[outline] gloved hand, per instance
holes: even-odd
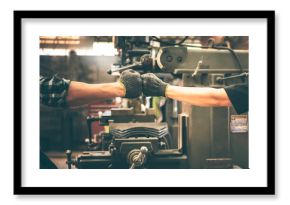
[[[124,86],[125,90],[125,98],[135,98],[139,97],[142,93],[142,80],[139,73],[131,69],[129,70],[123,71],[121,74],[119,82]]]
[[[165,96],[166,94],[166,90],[168,83],[166,83],[164,82],[155,75],[152,73],[149,73],[141,75],[142,81],[143,92],[145,96]]]

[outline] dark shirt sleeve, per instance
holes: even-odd
[[[228,86],[224,88],[233,106],[238,114],[242,114],[243,113],[248,112],[248,84],[238,84],[236,85]]]
[[[67,80],[59,77],[55,75],[54,76],[49,78],[41,76],[40,77],[40,103],[49,106],[66,108],[67,106],[66,96],[67,96],[70,80]]]

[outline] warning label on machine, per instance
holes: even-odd
[[[232,133],[243,133],[248,132],[248,116],[246,115],[231,115],[230,128]]]

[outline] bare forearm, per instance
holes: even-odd
[[[166,90],[166,96],[173,99],[191,104],[192,105],[205,107],[212,106],[231,106],[231,103],[224,89],[207,88],[197,87],[183,87],[168,85],[167,89]]]
[[[90,84],[79,82],[72,81],[69,88],[66,100],[67,100],[68,105],[71,107],[78,106],[86,104],[93,103],[97,101],[109,98],[119,97],[123,97],[125,94],[125,90],[123,86],[118,82],[114,83],[94,84]]]

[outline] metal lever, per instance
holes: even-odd
[[[87,125],[88,129],[89,137],[88,141],[89,145],[93,144],[92,139],[92,134],[91,127],[93,122],[100,121],[100,117],[95,117],[87,116]]]
[[[113,69],[109,69],[107,72],[108,74],[112,74],[114,72],[122,72],[129,69],[134,69],[140,67],[138,66],[142,66],[142,63],[141,62],[137,62],[135,63],[134,63],[130,65],[124,66],[120,68],[115,69],[111,70]]]
[[[203,63],[203,55],[200,60],[199,60],[195,70],[193,74],[192,75],[193,78],[198,72],[200,68]]]
[[[221,77],[217,78],[216,79],[217,82],[221,83],[223,81],[231,79],[238,78],[248,77],[248,73],[246,72],[236,75],[231,76],[222,78]]]
[[[140,149],[138,155],[135,150],[131,151],[131,155],[129,152],[129,159],[131,163],[131,165],[130,169],[134,169],[135,167],[139,167],[143,165],[145,161],[146,155],[148,151],[148,148],[144,146],[143,145]]]
[[[71,157],[72,153],[71,150],[66,150],[66,154],[67,158],[66,164],[68,165],[68,169],[71,169],[71,165],[73,164]]]

